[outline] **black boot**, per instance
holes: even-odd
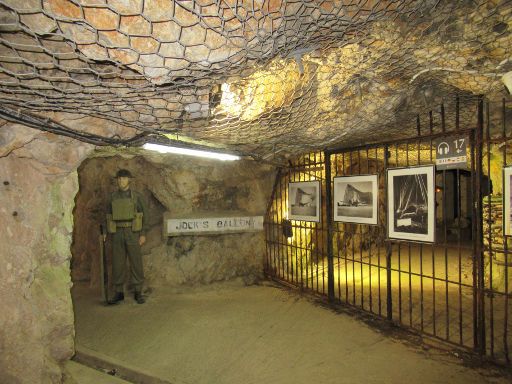
[[[113,298],[108,301],[108,304],[111,305],[118,304],[119,302],[124,300],[124,293],[122,292],[116,292]]]
[[[138,304],[142,304],[145,303],[145,300],[140,291],[135,291],[134,296],[134,298]]]

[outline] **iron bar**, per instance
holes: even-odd
[[[434,246],[431,247],[432,253],[431,252],[432,260],[432,300],[433,304],[432,309],[432,322],[433,334],[437,336],[436,329],[436,288],[435,281],[436,283],[435,266],[435,250]],[[429,110],[429,131],[431,135],[430,140],[430,160],[431,164],[433,161],[432,151],[434,146],[433,145],[433,129],[434,125],[433,118],[433,112]]]
[[[490,289],[493,290],[493,256],[492,233],[492,227],[491,229],[492,221],[491,208],[490,179],[491,174],[490,171],[490,153],[491,149],[490,142],[490,128],[489,107],[489,103],[485,102],[485,134],[486,156],[487,174],[488,176],[486,190],[489,192],[486,199],[488,211],[487,220],[488,232],[487,230],[488,244],[487,248],[489,261],[489,273]],[[494,295],[490,295],[489,302],[490,317],[489,321],[490,333],[490,353],[492,358],[494,358]]]
[[[326,206],[327,228],[328,233],[327,234],[327,247],[328,269],[328,297],[330,302],[334,302],[334,275],[333,252],[333,246],[332,241],[333,229],[332,206],[332,200],[331,185],[332,181],[331,172],[331,154],[324,154],[326,187]]]
[[[459,218],[458,223],[458,237],[457,241],[458,255],[458,281],[457,283],[458,287],[459,321],[459,344],[462,345],[463,343],[463,318],[462,314],[463,310],[462,305],[462,252],[461,248],[462,228],[461,219],[462,219],[461,186],[460,177],[461,177],[459,168],[457,168],[457,196],[458,214]],[[458,103],[457,105],[457,112],[458,110]]]
[[[505,358],[507,363],[510,363],[509,351],[508,346],[508,319],[509,297],[509,287],[508,283],[509,275],[508,276],[509,271],[508,267],[505,270],[505,295],[504,304],[505,308],[504,315],[504,322],[503,326],[504,330],[503,335],[504,352]],[[502,100],[501,112],[502,116],[502,125],[503,139],[506,143],[507,138],[506,103],[504,97]],[[504,232],[504,250],[505,264],[508,266],[509,264],[508,237]],[[507,146],[503,144],[503,163],[506,167],[508,165],[507,160]]]
[[[475,199],[475,208],[476,236],[474,240],[475,246],[475,256],[477,260],[477,282],[476,286],[477,290],[478,326],[478,352],[484,355],[486,342],[485,337],[485,317],[484,294],[484,270],[483,249],[482,212],[483,208],[482,201],[482,167],[483,163],[482,154],[482,146],[484,123],[484,101],[482,96],[478,101],[478,116],[477,127],[475,131],[475,145],[476,149],[475,158],[475,175],[476,183],[475,188],[476,192]]]

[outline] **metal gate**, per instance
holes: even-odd
[[[512,134],[507,126],[507,107],[505,99],[497,105],[480,98],[461,101],[457,98],[424,116],[417,116],[414,137],[388,142],[306,155],[279,171],[266,218],[267,259],[265,268],[268,276],[301,289],[324,295],[331,301],[348,304],[435,338],[486,354],[498,361],[509,362],[508,346],[512,343],[508,321],[512,308],[509,302],[510,264],[508,237],[503,235],[502,185],[501,168],[512,164],[511,146],[507,143]],[[388,201],[387,174],[389,169],[435,165],[437,143],[458,137],[467,139],[467,166],[436,171],[434,176],[435,192],[435,242],[429,243],[390,239],[387,232]],[[333,182],[335,177],[378,174],[378,225],[350,223],[334,221],[333,213],[339,208],[333,200]],[[318,221],[289,220],[289,182],[320,181],[321,207]],[[461,117],[473,116],[473,124],[461,126]]]

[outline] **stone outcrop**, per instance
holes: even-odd
[[[0,218],[2,230],[0,234],[0,290],[2,297],[2,310],[0,319],[0,383],[58,383],[61,379],[60,363],[70,358],[74,352],[74,320],[70,293],[71,283],[69,268],[74,200],[78,187],[76,169],[92,147],[78,142],[18,126],[14,127],[5,123],[0,132],[0,192]]]

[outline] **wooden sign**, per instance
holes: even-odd
[[[201,218],[188,218],[174,219],[164,218],[164,231],[166,236],[197,235],[232,233],[245,232],[254,232],[263,230],[263,216],[239,216],[235,217],[223,217]]]

